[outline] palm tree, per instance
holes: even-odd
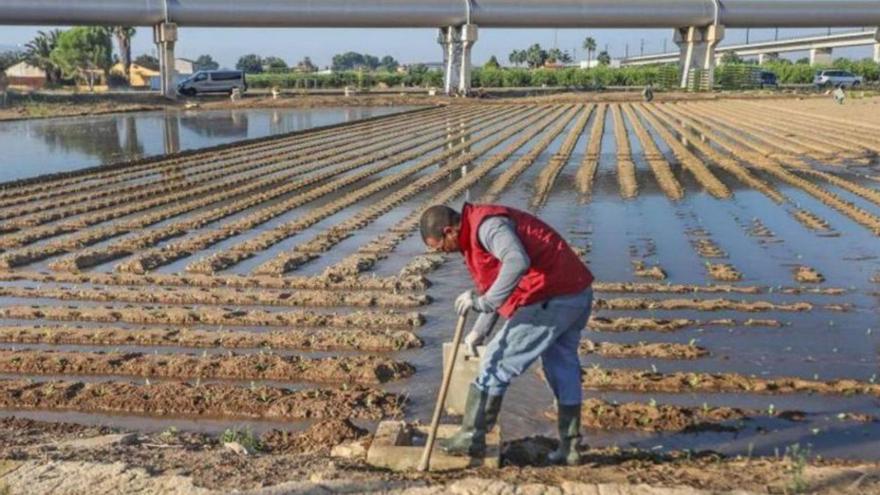
[[[587,37],[583,43],[583,47],[585,51],[586,49],[587,55],[587,66],[589,69],[591,63],[592,55],[597,49],[597,43],[595,39],[591,37]]]
[[[518,67],[520,64],[521,57],[520,56],[520,50],[513,50],[510,54],[508,58],[509,61],[513,64]]]
[[[48,32],[38,31],[38,35],[32,40],[25,44],[26,56],[28,63],[45,71],[48,83],[54,83],[59,82],[61,78],[61,72],[59,67],[51,60],[50,55],[57,45],[58,39],[63,30],[55,29]]]
[[[131,57],[131,39],[134,35],[136,31],[135,28],[126,26],[114,26],[111,33],[115,36],[119,52],[119,58],[123,68],[123,73],[127,81],[130,77]]]

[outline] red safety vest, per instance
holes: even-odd
[[[478,229],[484,219],[494,216],[510,217],[516,223],[516,232],[528,255],[531,263],[529,268],[507,300],[497,311],[509,319],[519,307],[534,304],[557,296],[575,294],[590,287],[594,278],[591,272],[554,229],[533,215],[508,207],[497,205],[474,205],[465,203],[462,211],[459,243],[468,269],[480,293],[485,294],[499,274],[501,262],[485,249],[479,240]]]

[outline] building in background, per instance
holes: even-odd
[[[43,88],[47,82],[47,76],[45,71],[26,62],[22,61],[6,69],[5,73],[8,79],[8,83],[10,87],[21,87],[34,90]]]

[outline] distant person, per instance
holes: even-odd
[[[842,85],[838,85],[833,92],[832,95],[836,103],[841,105],[845,103],[846,95],[843,89]]]
[[[643,89],[642,96],[644,101],[649,103],[653,101],[654,97],[653,87],[651,83],[650,83]]]
[[[4,72],[0,70],[0,106],[6,107],[7,101],[7,93],[9,82],[8,78]]]

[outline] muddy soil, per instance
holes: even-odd
[[[264,386],[246,388],[220,383],[192,384],[180,382],[166,382],[139,384],[121,381],[88,383],[69,381],[34,382],[23,380],[0,380],[0,407],[7,409],[66,410],[84,412],[118,413],[196,417],[287,420],[348,417],[375,420],[402,414],[404,401],[401,396],[362,386],[300,390],[293,391],[288,389]]]
[[[315,358],[306,358],[299,356],[279,356],[266,353],[238,355],[234,354],[200,356],[183,354],[163,355],[135,353],[106,353],[35,351],[10,351],[0,350],[0,372],[23,375],[92,375],[190,379],[268,380],[297,382],[378,384],[407,378],[416,371],[411,364],[377,356],[354,356]]]
[[[593,316],[587,326],[593,331],[606,332],[638,332],[642,331],[661,332],[672,332],[683,329],[704,326],[719,326],[734,327],[738,326],[759,327],[782,327],[784,323],[773,319],[749,319],[742,321],[730,319],[697,320],[681,318],[666,319],[656,318],[628,317],[607,317]]]
[[[154,273],[147,275],[90,272],[86,273],[44,273],[15,271],[17,272],[0,272],[0,280],[9,281],[23,281],[113,285],[196,287],[210,288],[215,287],[286,289],[314,290],[325,289],[356,290],[381,290],[404,291],[423,290],[428,287],[428,281],[423,277],[412,277],[406,278],[388,277],[355,276],[334,278],[320,277],[294,277],[224,276],[173,274]]]
[[[151,291],[133,287],[63,287],[0,287],[0,297],[5,297],[112,302],[146,303],[150,304],[251,305],[306,307],[350,307],[413,308],[426,305],[431,299],[425,294],[404,294],[376,292],[313,290],[280,291],[266,290],[213,288],[215,289],[195,289],[166,287],[161,290]]]
[[[609,342],[596,342],[584,339],[580,345],[580,354],[598,354],[604,357],[615,358],[649,358],[682,360],[687,359],[695,359],[708,356],[710,351],[702,347],[694,345],[667,343],[655,343],[639,342],[635,344],[624,344]]]
[[[321,314],[302,311],[294,312],[276,312],[210,307],[119,307],[115,306],[101,307],[66,307],[33,305],[35,306],[7,306],[0,309],[0,317],[27,320],[41,319],[57,321],[128,322],[126,323],[188,325],[198,324],[221,325],[260,326],[348,327],[409,329],[419,327],[425,321],[419,313],[398,314],[391,312],[355,312],[344,314]]]
[[[413,332],[402,330],[376,329],[317,329],[311,330],[289,329],[267,332],[254,332],[219,330],[200,330],[185,328],[145,328],[137,329],[106,327],[94,328],[64,325],[41,325],[37,326],[0,326],[0,342],[26,344],[79,345],[111,346],[130,345],[176,347],[243,349],[338,351],[354,350],[376,352],[388,352],[419,348],[424,344]]]
[[[581,417],[583,425],[587,428],[611,430],[675,431],[692,433],[712,431],[737,431],[743,428],[743,421],[766,415],[766,411],[749,410],[727,407],[690,407],[660,404],[647,404],[630,402],[622,403],[613,403],[598,399],[588,399],[584,401]],[[802,420],[804,414],[797,411],[777,411],[774,416],[794,421]]]
[[[735,373],[719,373],[715,374],[694,372],[657,373],[650,371],[592,368],[583,368],[582,376],[585,388],[590,389],[668,392],[696,391],[705,392],[735,392],[765,394],[813,393],[835,395],[850,395],[859,394],[880,396],[880,384],[876,384],[849,379],[823,381],[789,377],[767,379],[747,376]]]
[[[607,310],[675,310],[722,311],[761,312],[777,311],[784,312],[804,312],[811,311],[815,306],[811,303],[805,302],[783,303],[776,303],[768,301],[739,301],[727,299],[679,299],[675,298],[665,299],[617,298],[615,299],[597,299],[594,304],[594,309]]]
[[[710,277],[714,280],[728,282],[742,280],[742,275],[736,268],[729,264],[724,263],[718,264],[707,263],[706,268]]]
[[[825,281],[825,277],[814,268],[806,266],[798,266],[794,271],[794,278],[796,282],[803,283],[819,284]]]
[[[656,280],[664,280],[668,277],[666,273],[660,266],[656,265],[649,267],[645,265],[644,261],[636,260],[632,261],[634,273],[635,276],[643,278],[648,278]]]

